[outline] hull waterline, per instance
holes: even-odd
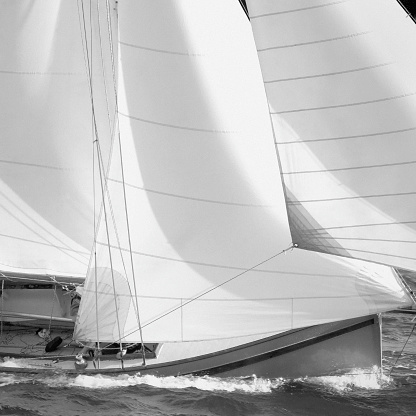
[[[177,359],[170,348],[169,344],[157,346],[154,356],[146,357],[146,366],[142,365],[142,353],[126,355],[122,362],[114,357],[104,357],[99,363],[90,358],[86,360],[88,366],[84,369],[75,369],[73,355],[57,355],[60,350],[38,357],[16,354],[16,359],[6,358],[1,368],[2,372],[25,373],[65,373],[69,375],[86,374],[106,374],[111,375],[126,374],[149,374],[161,376],[174,376],[191,374],[200,376],[205,375],[224,377],[244,377],[253,375],[266,378],[317,376],[343,373],[359,368],[381,367],[381,349],[380,318],[376,315],[294,330],[204,354],[204,343],[200,342],[185,346],[188,351],[198,351],[197,355],[188,354],[187,358]],[[3,358],[8,351],[0,348]]]

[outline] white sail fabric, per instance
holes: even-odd
[[[91,30],[82,26],[89,21],[89,7],[83,10],[79,1],[3,1],[0,22],[1,43],[0,59],[1,154],[0,159],[0,241],[1,247],[0,270],[20,273],[86,276],[94,234],[93,211],[92,158],[93,146],[91,104],[85,52],[86,42],[90,43]],[[101,69],[96,65],[94,78],[97,86],[97,91],[95,95],[97,108],[106,107],[105,99],[98,93],[98,85],[102,91]],[[101,58],[97,48],[95,54],[97,63]]]
[[[249,23],[237,1],[149,1],[127,0],[118,3],[119,48],[118,71],[118,111],[126,196],[123,190],[123,177],[118,144],[114,145],[107,186],[106,210],[102,211],[97,248],[97,260],[86,280],[74,338],[85,341],[139,341],[137,305],[145,341],[189,341],[274,333],[294,328],[370,314],[408,304],[409,300],[391,268],[300,250],[281,253],[291,245],[291,240],[262,80]],[[129,249],[131,243],[135,278],[132,271]],[[127,231],[125,200],[131,236]]]
[[[303,249],[358,258],[412,270],[416,270],[416,116],[416,26],[397,2],[392,0],[284,0],[280,1],[248,0],[248,4],[252,26],[262,72],[281,165],[293,242]]]

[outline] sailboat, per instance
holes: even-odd
[[[356,369],[381,369],[381,313],[411,306],[415,303],[400,270],[416,271],[416,169],[416,32],[414,23],[396,0],[249,0],[245,2],[234,0],[57,0],[11,1],[2,2],[0,67],[2,146],[0,168],[1,371],[18,373],[208,375],[223,377],[296,377],[343,373]]]

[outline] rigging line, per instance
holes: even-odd
[[[295,113],[311,111],[325,110],[342,108],[358,106],[362,105],[366,105],[385,102],[409,97],[414,96],[416,92],[407,93],[395,96],[360,102],[334,105],[330,106],[314,107],[299,109],[286,110],[274,112],[270,113],[275,115],[282,114]]]
[[[366,169],[380,168],[396,166],[400,166],[414,164],[416,163],[416,160],[411,161],[392,163],[388,163],[376,165],[359,166],[353,167],[336,168],[332,169],[327,169],[308,171],[283,172],[281,173],[284,175],[307,174],[318,173],[332,172],[341,171],[353,170]]]
[[[83,27],[80,29],[83,30],[85,41],[85,55],[84,60],[85,58],[87,69],[86,67],[87,72],[89,88],[92,116],[92,121],[94,128],[95,136],[98,140],[98,130],[96,120],[95,108],[93,92],[92,75],[92,53],[90,58],[87,39],[87,32],[85,15],[84,4],[84,0],[81,0],[82,15],[82,19]],[[92,47],[92,34],[91,36],[91,49]],[[90,21],[91,27],[92,25]],[[91,29],[92,31],[92,26]]]
[[[270,84],[284,82],[295,81],[309,79],[324,77],[334,76],[347,74],[357,72],[369,70],[378,68],[390,65],[393,63],[389,62],[360,68],[355,68],[347,70],[334,72],[318,74],[302,76],[287,78],[283,78],[274,80],[264,81],[265,84]]]
[[[139,308],[137,286],[134,267],[131,238],[129,217],[126,190],[124,168],[122,147],[120,130],[118,127],[118,139],[120,160],[122,180],[123,194],[125,212],[127,232],[131,267],[131,268],[135,298],[136,317],[140,332],[140,336],[143,354],[142,353],[143,365],[146,365],[144,343],[141,324]],[[116,76],[114,55],[112,33],[111,16],[109,10],[109,0],[106,1],[107,9],[107,22],[111,55],[112,70],[113,82],[115,97],[116,116],[118,121],[117,125],[119,126],[118,111],[118,94],[116,82]],[[120,246],[120,252],[122,252]]]
[[[292,44],[272,46],[266,48],[258,49],[257,50],[258,53],[266,52],[272,50],[284,49],[298,47],[303,46],[307,46],[324,43],[331,42],[336,42],[341,40],[350,39],[360,36],[365,35],[372,33],[373,32],[367,31],[365,32],[359,32],[333,38],[321,39],[307,42],[303,42]]]
[[[88,40],[84,37],[85,33],[83,29],[83,25],[82,22],[84,18],[83,13],[83,7],[82,9],[82,13],[80,9],[80,2],[84,1],[82,0],[77,0],[77,7],[79,22],[79,26],[81,37],[81,41],[83,53],[84,63],[85,67],[85,71],[88,78],[88,65],[86,57],[87,41]]]
[[[113,148],[114,138],[114,134],[118,124],[117,119],[117,111],[115,108],[115,122],[112,128],[110,114],[106,76],[103,51],[101,30],[100,11],[99,2],[97,2],[98,30],[99,42],[100,48],[101,66],[103,77],[104,86],[106,102],[107,114],[108,125],[111,139],[111,144],[110,155],[112,154]],[[111,211],[114,228],[116,233],[117,240],[120,247],[120,242],[119,237],[115,223],[115,218],[109,194],[108,195],[109,203]],[[99,139],[98,134],[96,139],[98,144],[99,151],[97,157],[100,157],[100,163],[105,167],[103,158]],[[110,48],[111,52],[112,64],[114,61],[112,48],[111,31],[111,24],[109,27],[107,19],[107,26],[109,31],[110,41]],[[107,182],[108,180],[108,171],[105,176],[106,186],[106,190],[108,190]],[[122,257],[124,269],[125,273],[127,273],[123,257]],[[107,168],[110,169],[110,163]],[[91,23],[91,31],[93,26]],[[114,81],[114,74],[113,76],[113,83]],[[92,11],[90,15],[92,16]]]
[[[106,230],[109,252],[109,259],[111,266],[111,273],[113,284],[115,309],[117,312],[117,304],[115,290],[113,266],[112,265],[112,255],[110,247],[110,241],[106,206],[105,199],[107,183],[103,178],[103,167],[99,162],[100,183],[102,192],[103,204],[103,211],[105,220]],[[90,91],[90,95],[92,114],[92,119],[98,153],[100,162],[102,159],[98,137],[99,137],[96,118],[92,82],[92,53],[90,63],[90,55],[87,45],[86,50],[87,62],[89,71],[88,71]],[[82,7],[83,25],[85,37],[87,32],[86,27],[86,21],[83,0],[81,2]],[[93,25],[92,18],[92,4],[90,1],[90,16],[91,38],[91,50],[92,48],[92,29]],[[120,325],[118,313],[116,313],[116,317],[119,335],[121,337]],[[121,360],[122,367],[124,367],[123,362]],[[122,347],[120,342],[120,352]]]
[[[110,243],[110,239],[108,222],[106,206],[105,199],[106,193],[104,187],[105,182],[103,177],[102,167],[100,163],[99,171],[100,175],[100,179],[101,189],[103,200],[102,202],[104,217],[106,234],[108,247],[108,251],[110,266],[112,280],[113,294],[114,301],[116,314],[116,318],[118,333],[120,344],[120,352],[122,351],[121,336],[121,329],[119,316],[118,311],[117,298],[115,288],[115,283],[113,263],[112,253]],[[123,360],[121,360],[121,364],[124,369]],[[97,140],[97,147],[99,144]]]
[[[97,9],[98,25],[98,31],[99,45],[101,62],[101,66],[103,79],[104,89],[104,93],[106,101],[107,117],[109,130],[112,138],[113,131],[112,130],[110,113],[110,109],[108,97],[107,83],[106,78],[106,74],[104,62],[103,50],[101,30],[100,9],[100,1],[97,1],[97,6],[96,4]]]
[[[94,276],[95,298],[95,308],[96,322],[99,323],[98,300],[98,284],[97,261],[97,243],[98,225],[98,221],[96,215],[97,210],[96,203],[96,195],[95,172],[96,167],[95,164],[95,151],[96,147],[93,141],[92,146],[93,160],[93,173],[92,177],[93,183],[93,207],[94,241],[92,253],[93,253],[94,269]],[[100,349],[100,339],[99,328],[96,324],[96,330],[97,348]],[[100,368],[100,357],[98,353],[97,360],[98,368]],[[97,157],[98,160],[98,154]]]
[[[405,343],[404,344],[402,349],[400,353],[396,359],[393,366],[392,366],[390,370],[389,375],[390,376],[393,370],[396,366],[397,363],[399,359],[402,355],[405,348],[410,338],[414,331],[416,326],[416,322],[415,322],[409,335]]]
[[[288,10],[277,12],[275,12],[267,13],[255,16],[250,16],[251,20],[259,18],[268,17],[272,16],[298,12],[307,11],[313,9],[321,8],[323,7],[332,6],[347,2],[352,0],[338,0],[340,1],[336,1],[329,3],[318,5],[301,8]]]
[[[113,246],[110,245],[110,249],[112,247],[118,249],[122,263],[124,272],[127,277],[127,270],[123,254],[123,251],[121,247],[121,243],[117,225],[114,211],[110,192],[108,186],[108,176],[104,174],[103,206],[103,212],[104,210],[104,206],[105,202],[104,201],[105,197],[107,198],[110,211],[111,215],[112,224],[114,228],[114,233],[117,241],[117,245]],[[100,173],[104,171],[104,163],[102,154],[101,149],[100,143],[97,139],[96,144],[98,150],[99,168]]]
[[[179,309],[180,309],[213,291],[217,289],[251,271],[258,267],[279,256],[298,247],[298,244],[292,244],[291,246],[274,255],[250,268],[245,270],[238,274],[215,286],[192,298],[174,308],[145,324],[143,327],[150,325],[166,316],[167,316]],[[135,330],[126,335],[128,336],[138,331]]]
[[[315,139],[303,140],[293,141],[279,142],[275,143],[280,146],[280,145],[293,144],[302,144],[312,142],[319,142],[334,141],[341,140],[358,139],[386,135],[402,133],[410,132],[416,130],[416,127],[410,127],[410,128],[388,131],[365,134],[346,136],[326,138]]]

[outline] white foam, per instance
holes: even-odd
[[[313,377],[300,379],[300,380],[330,388],[340,392],[358,389],[379,390],[391,385],[393,381],[387,374],[383,374],[377,366],[372,367],[374,368],[366,369],[355,369],[343,375],[329,376]]]
[[[29,367],[29,364],[27,360],[23,359],[17,359],[8,357],[4,357],[3,362],[0,362],[0,367],[5,367],[20,368],[24,368]]]
[[[201,377],[190,376],[164,377],[160,377],[152,375],[139,376],[141,375],[129,376],[125,375],[116,377],[97,375],[92,376],[88,375],[80,375],[73,379],[64,377],[55,377],[51,379],[43,381],[52,386],[82,387],[91,389],[116,388],[139,385],[149,385],[157,388],[168,389],[178,389],[195,388],[200,390],[209,391],[243,392],[250,393],[268,393],[283,384],[283,380],[271,380],[254,377],[246,378],[224,378],[226,379],[205,376]]]
[[[30,381],[30,378],[24,377],[24,378],[10,374],[0,374],[0,387],[4,387],[4,386],[16,384],[23,383]]]

